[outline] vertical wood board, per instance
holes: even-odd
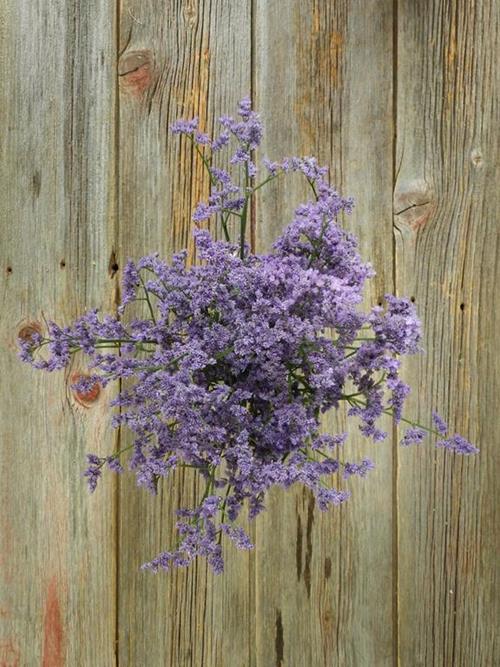
[[[406,1],[398,2],[397,95],[397,175],[394,200],[394,220],[397,244],[396,273],[398,291],[413,297],[424,322],[424,355],[406,365],[406,376],[415,389],[408,411],[428,425],[433,408],[447,416],[451,429],[464,434],[482,449],[478,457],[464,459],[431,447],[436,438],[400,457],[397,491],[398,521],[398,598],[399,656],[402,665],[495,665],[500,658],[496,626],[499,615],[498,557],[500,534],[496,513],[499,486],[492,473],[499,465],[498,415],[495,406],[500,402],[499,359],[495,337],[500,326],[498,288],[499,275],[498,174],[498,78],[495,74],[495,55],[499,53],[498,10],[493,3],[450,3],[437,0],[428,6]]]
[[[114,143],[115,81],[113,64],[115,52],[113,8],[68,2],[3,3],[0,19],[2,80],[1,87],[2,142],[1,297],[1,421],[0,496],[2,505],[0,551],[0,663],[4,665],[114,665],[115,613],[115,522],[114,489],[112,482],[91,499],[81,475],[87,451],[112,451],[114,438],[108,425],[107,403],[112,389],[105,390],[86,408],[77,402],[70,388],[72,373],[86,368],[79,357],[67,373],[43,374],[21,364],[16,357],[16,334],[27,336],[38,327],[45,332],[44,317],[68,325],[88,307],[112,308],[115,288],[107,270],[113,239],[114,203]]]
[[[256,104],[266,122],[267,133],[263,150],[273,160],[288,155],[312,155],[331,168],[331,181],[344,196],[354,195],[356,202],[355,212],[341,223],[359,236],[361,254],[372,261],[378,273],[368,288],[367,303],[376,303],[381,294],[392,290],[392,241],[390,200],[392,189],[392,2],[334,3],[317,1],[302,3],[292,1],[277,3],[257,2],[255,20],[255,82]],[[370,478],[348,484],[353,497],[343,506],[321,514],[310,493],[300,488],[293,492],[273,491],[266,504],[267,510],[257,521],[256,585],[257,595],[257,656],[259,665],[391,665],[393,652],[392,621],[392,461],[391,440],[376,446],[358,436],[356,424],[350,424],[350,433],[344,454],[349,461],[372,456],[377,468]],[[311,196],[307,186],[298,175],[278,182],[263,194],[257,209],[256,237],[259,251],[266,250],[291,219],[294,207]],[[332,416],[324,423],[328,432],[342,432],[345,427],[345,414],[336,419]],[[346,483],[335,479],[331,485]]]
[[[120,92],[119,213],[121,261],[158,251],[165,257],[187,246],[194,260],[191,215],[197,202],[208,195],[208,181],[201,162],[187,141],[171,135],[167,127],[178,118],[200,117],[200,129],[213,133],[218,117],[235,109],[237,101],[250,92],[250,54],[251,32],[250,6],[248,2],[145,3],[128,0],[120,6]],[[120,665],[231,665],[245,667],[254,663],[253,555],[238,552],[229,545],[226,551],[226,573],[221,576],[213,575],[202,558],[190,568],[156,575],[139,570],[140,564],[175,545],[175,511],[181,507],[191,507],[203,494],[203,485],[189,472],[180,471],[164,480],[157,497],[152,497],[143,489],[137,489],[133,477],[121,480],[119,566]],[[123,431],[122,440],[125,445],[128,435]]]

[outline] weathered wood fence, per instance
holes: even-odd
[[[61,666],[346,667],[412,666],[489,667],[500,663],[498,625],[498,494],[500,374],[499,230],[495,166],[499,116],[494,84],[498,67],[498,4],[491,0],[120,0],[4,0],[0,12],[1,58],[1,285],[0,666]],[[477,459],[455,459],[427,446],[404,451],[389,443],[375,447],[359,439],[353,449],[374,455],[378,471],[355,485],[352,501],[339,511],[320,515],[307,492],[277,493],[253,528],[258,549],[250,554],[231,551],[224,577],[213,577],[202,562],[188,571],[153,577],[137,567],[173,541],[173,509],[198,491],[190,476],[165,482],[157,499],[135,488],[135,479],[108,477],[91,497],[80,475],[86,451],[112,452],[117,434],[110,429],[106,404],[114,389],[108,388],[87,408],[78,403],[69,389],[69,373],[46,376],[20,364],[15,355],[16,333],[45,317],[68,323],[89,306],[112,312],[119,297],[120,268],[126,259],[157,250],[165,254],[190,244],[190,213],[208,186],[187,147],[168,137],[167,127],[176,117],[198,115],[207,130],[249,90],[268,127],[264,150],[272,159],[291,154],[315,155],[332,168],[332,181],[358,202],[348,226],[361,238],[362,254],[375,264],[371,301],[392,290],[413,297],[426,326],[425,353],[405,368],[417,390],[411,409],[425,420],[434,406],[483,450]],[[251,230],[258,249],[266,249],[303,193],[295,180],[260,198]]]

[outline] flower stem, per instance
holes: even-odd
[[[413,420],[409,420],[401,416],[397,421],[401,421],[408,424],[412,426],[416,426],[423,429],[429,433],[439,436],[443,435],[438,431]],[[367,407],[367,404],[364,402],[354,398],[347,398],[348,402],[358,407]],[[390,409],[383,409],[382,412],[394,418],[394,413],[393,409],[389,408]]]

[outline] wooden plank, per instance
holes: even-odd
[[[15,354],[17,332],[29,335],[29,326],[43,326],[43,316],[68,324],[87,307],[112,308],[114,288],[107,270],[113,241],[114,189],[115,32],[114,9],[108,3],[48,2],[37,1],[22,3],[8,0],[2,4],[0,21],[2,80],[1,241],[1,362],[3,371],[1,387],[0,492],[2,510],[0,520],[0,664],[5,665],[114,665],[115,631],[115,518],[113,482],[107,484],[91,499],[81,476],[87,451],[113,451],[113,440],[106,405],[110,390],[103,391],[87,409],[77,403],[69,387],[71,373],[48,376],[22,365]],[[70,373],[82,368],[82,359],[76,359]]]
[[[498,126],[498,91],[495,87],[495,59],[499,51],[497,2],[450,3],[439,0],[425,4],[404,0],[398,3],[397,112],[397,179],[395,192],[396,266],[398,291],[414,297],[425,324],[425,355],[407,367],[408,378],[420,389],[412,400],[412,411],[427,423],[434,407],[448,416],[453,429],[465,434],[482,449],[479,457],[465,460],[429,450],[430,446],[401,455],[398,474],[398,559],[399,657],[401,665],[494,665],[500,660],[497,626],[499,614],[498,554],[500,550],[500,535],[497,517],[499,452],[497,406],[500,400],[499,365],[497,338],[500,325],[498,205],[498,144],[495,140]]]
[[[192,249],[191,216],[195,203],[206,194],[207,182],[200,163],[193,155],[187,143],[169,135],[167,126],[178,118],[199,115],[201,126],[211,132],[216,118],[234,109],[238,100],[250,91],[250,3],[238,2],[143,3],[138,0],[126,0],[121,3],[119,72],[120,76],[120,261],[159,250],[163,256],[187,246]],[[213,576],[203,561],[183,571],[155,575],[138,569],[141,564],[175,543],[175,510],[181,506],[191,506],[202,493],[191,476],[179,474],[164,482],[156,499],[136,487],[134,477],[121,479],[119,571],[119,647],[120,665],[226,665],[246,667],[253,664],[254,633],[252,556],[228,547],[227,570],[222,577]]]
[[[368,302],[375,303],[384,292],[392,291],[392,236],[391,221],[392,159],[392,2],[332,2],[317,0],[298,3],[290,0],[272,4],[261,0],[256,3],[255,85],[257,106],[262,112],[268,130],[264,149],[273,160],[289,154],[314,155],[332,167],[331,180],[343,194],[353,195],[358,203],[352,216],[344,221],[347,228],[359,235],[362,255],[373,262],[378,274],[369,291]],[[392,665],[393,650],[392,623],[392,457],[391,442],[376,446],[359,438],[353,425],[348,447],[350,456],[370,455],[378,467],[371,477],[352,485],[353,497],[343,508],[322,515],[307,492],[276,492],[267,504],[269,510],[257,520],[258,548],[256,555],[257,651],[258,665]],[[275,186],[270,194],[264,194],[257,209],[257,238],[259,250],[267,249],[288,220],[293,209],[307,193],[297,177]],[[338,432],[340,424],[332,419],[325,426]]]

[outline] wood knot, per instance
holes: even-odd
[[[472,164],[478,169],[482,167],[484,162],[483,157],[479,149],[475,149],[471,151],[471,155],[470,156]]]
[[[430,217],[434,213],[436,206],[435,195],[432,186],[423,179],[413,179],[415,180],[405,181],[397,185],[394,195],[394,206],[395,226],[399,229],[406,227],[414,231],[417,231],[429,222]]]
[[[323,612],[322,619],[323,623],[325,626],[329,626],[333,623],[334,619],[334,615],[332,609],[327,609]]]
[[[42,328],[39,322],[34,321],[30,321],[22,326],[19,330],[17,336],[24,342],[29,342],[37,336],[42,334]]]
[[[135,97],[142,97],[146,90],[152,86],[154,75],[154,60],[153,55],[150,50],[131,51],[121,57],[118,64],[118,73],[121,88]]]
[[[198,14],[197,3],[193,2],[188,2],[183,5],[182,13],[182,17],[185,24],[191,29],[195,28],[197,24],[198,18]]]
[[[75,385],[87,379],[89,380],[88,385],[85,389],[80,390],[73,387],[72,390],[76,401],[82,406],[87,408],[99,398],[101,390],[101,387],[98,381],[94,379],[91,380],[89,374],[81,372],[76,372],[72,374],[70,379],[71,385]]]

